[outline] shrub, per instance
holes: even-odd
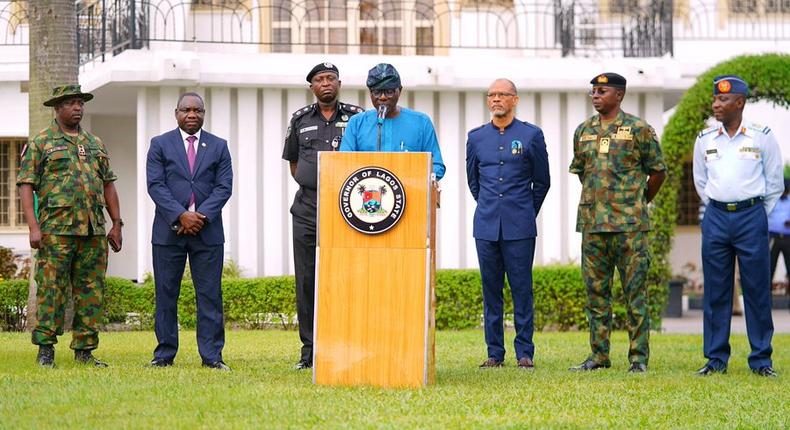
[[[24,331],[26,322],[25,309],[27,304],[29,280],[0,280],[0,331]]]
[[[262,278],[223,278],[223,300],[226,324],[249,328],[264,328],[271,327],[294,328],[296,311],[294,281],[293,275]],[[587,323],[584,308],[586,301],[586,293],[579,266],[546,266],[534,268],[533,276],[536,330],[553,329],[563,331],[587,328]],[[436,276],[436,325],[438,329],[463,329],[482,326],[482,290],[479,270],[438,270]],[[104,298],[104,323],[126,323],[130,314],[137,315],[132,328],[152,329],[155,304],[155,290],[153,282],[138,284],[121,278],[107,277]],[[27,280],[15,281],[0,281],[0,323],[3,330],[20,330],[24,328],[24,309],[27,298]],[[179,324],[184,328],[194,328],[196,324],[195,290],[191,281],[186,280],[182,282],[178,307]],[[622,290],[617,279],[613,288],[614,298],[614,328],[625,329],[626,313],[622,300]],[[506,317],[511,320],[513,307],[510,290],[506,283],[504,292]],[[659,312],[661,307],[651,300],[651,314]],[[656,294],[656,289],[649,289],[649,294]]]

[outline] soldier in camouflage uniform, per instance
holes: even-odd
[[[85,102],[94,98],[91,94],[81,92],[79,84],[54,87],[52,97],[43,104],[54,109],[55,117],[49,127],[36,134],[23,150],[17,182],[27,223],[31,247],[39,250],[35,277],[37,284],[37,324],[32,333],[32,343],[40,346],[37,361],[42,366],[54,367],[54,345],[58,336],[63,334],[66,298],[70,289],[74,301],[73,338],[70,346],[75,352],[75,358],[78,362],[99,367],[108,365],[92,356],[92,350],[98,347],[98,328],[102,307],[105,273],[107,265],[108,242],[116,253],[121,249],[122,241],[119,201],[114,184],[116,177],[111,169],[106,148],[98,138],[80,127]],[[103,212],[105,206],[112,220],[112,228],[105,239],[105,218]],[[33,191],[39,198],[39,216],[37,220],[33,206]]]
[[[612,318],[612,284],[614,269],[618,268],[627,304],[627,324],[630,342],[629,352],[630,372],[638,373],[646,371],[649,357],[649,315],[645,281],[649,265],[647,234],[649,227],[647,205],[655,196],[664,180],[666,169],[656,135],[652,127],[638,117],[623,112],[620,108],[625,92],[626,80],[618,74],[604,73],[593,78],[591,94],[593,106],[598,113],[577,127],[574,136],[574,155],[569,172],[578,175],[583,187],[578,209],[576,230],[582,233],[582,269],[588,297],[586,311],[590,326],[590,342],[592,353],[583,363],[570,369],[584,371],[610,367],[609,353]]]
[[[338,98],[341,85],[338,68],[333,63],[325,62],[316,65],[305,77],[318,102],[294,111],[287,130],[282,159],[289,161],[291,174],[300,187],[296,194],[290,210],[293,218],[293,245],[295,269],[297,309],[300,337],[302,344],[299,361],[295,364],[295,370],[312,369],[313,325],[314,314],[317,198],[317,154],[321,151],[337,151],[349,118],[364,110],[358,106],[340,102]]]

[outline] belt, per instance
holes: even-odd
[[[713,206],[726,211],[730,212],[734,212],[745,209],[749,208],[755,205],[763,202],[764,198],[760,196],[737,202],[721,202],[711,199],[710,202]]]

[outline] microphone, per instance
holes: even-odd
[[[387,106],[383,104],[379,106],[377,118],[378,124],[383,124],[383,122],[386,116],[387,112]]]

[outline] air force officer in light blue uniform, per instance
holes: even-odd
[[[733,300],[735,258],[738,257],[745,308],[747,331],[751,349],[748,361],[751,369],[760,376],[776,376],[771,362],[773,326],[771,311],[771,291],[768,224],[767,214],[771,212],[784,189],[782,159],[777,141],[770,129],[743,119],[743,110],[749,91],[747,83],[738,76],[725,75],[714,78],[712,109],[718,124],[699,133],[695,143],[693,162],[693,175],[696,190],[706,207],[702,225],[702,254],[704,278],[704,354],[708,361],[696,374],[702,376],[726,372],[730,351],[729,339]]]

